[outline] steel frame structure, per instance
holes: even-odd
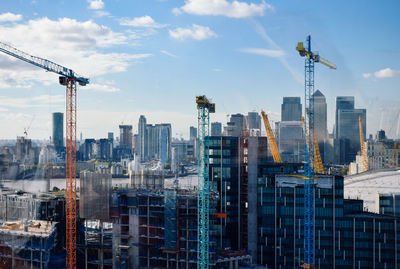
[[[198,241],[198,254],[197,252],[198,259],[197,268],[201,269],[209,267],[209,190],[209,142],[208,138],[209,132],[209,108],[206,106],[198,106],[198,182],[198,235],[197,233]]]
[[[76,139],[77,101],[77,92],[76,81],[75,79],[67,78],[66,87],[66,236],[67,264],[67,268],[76,268],[76,214],[77,216],[76,207]]]

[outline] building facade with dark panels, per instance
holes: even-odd
[[[197,268],[197,192],[193,191],[169,189],[148,191],[144,190],[121,189],[113,192],[111,215],[113,219],[113,268]],[[210,199],[210,268],[229,268],[231,262],[239,264],[242,260],[248,262],[250,257],[244,253],[226,252],[218,248],[220,237],[220,228],[218,222],[217,212],[218,194],[212,193]],[[231,255],[228,259],[226,254]]]
[[[315,268],[397,268],[399,253],[397,247],[400,238],[397,233],[399,226],[398,220],[393,217],[376,214],[363,211],[363,200],[349,200],[343,199],[343,178],[336,176],[321,176],[315,180]],[[297,268],[303,263],[304,229],[303,215],[304,211],[304,179],[293,177],[287,174],[277,175],[271,174],[258,178],[258,224],[257,263],[274,268]]]
[[[377,209],[381,215],[382,214],[389,215],[398,217],[399,215],[400,217],[400,193],[379,193],[377,199]]]
[[[210,175],[211,187],[220,194],[220,199],[217,206],[217,211],[221,213],[226,214],[226,218],[221,218],[219,222],[226,231],[226,238],[221,241],[220,248],[229,247],[233,249],[248,249],[250,239],[252,230],[248,228],[253,225],[255,213],[253,210],[255,203],[253,199],[255,190],[254,185],[250,186],[249,177],[253,176],[257,168],[257,162],[264,160],[271,160],[271,156],[268,152],[267,137],[241,137],[211,136],[209,139]],[[222,233],[220,233],[221,239],[222,239]]]
[[[300,97],[283,97],[283,103],[281,106],[281,121],[301,121],[302,112],[302,108],[301,101]]]

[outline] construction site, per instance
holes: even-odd
[[[367,138],[366,109],[355,107],[354,96],[337,96],[334,133],[328,134],[326,100],[321,91],[314,89],[315,70],[318,63],[336,71],[336,65],[325,59],[312,48],[311,35],[307,35],[306,42],[298,42],[295,50],[304,62],[304,90],[298,92],[305,97],[301,105],[301,97],[283,97],[281,122],[273,122],[271,112],[249,112],[247,116],[232,114],[224,129],[214,133],[210,126],[223,126],[210,124],[219,106],[208,96],[199,94],[192,100],[192,108],[196,110],[197,128],[188,141],[171,139],[171,123],[147,124],[145,116],[140,115],[137,134],[132,134],[132,125],[121,124],[117,148],[112,132],[107,139],[77,139],[77,87],[90,84],[89,78],[49,60],[29,54],[0,41],[0,51],[11,57],[58,75],[58,82],[66,88],[65,118],[65,149],[62,132],[57,150],[65,155],[65,179],[62,189],[55,187],[50,191],[50,178],[45,192],[35,193],[0,186],[0,268],[99,268],[131,269],[158,268],[236,269],[243,268],[400,268],[400,218],[400,141],[387,138],[382,129],[375,138]],[[19,137],[15,149],[16,159],[6,147],[8,159],[25,166],[33,165],[34,154],[30,139]],[[179,175],[187,175],[189,170],[198,181],[183,188]],[[50,146],[41,156],[43,162],[54,149]],[[58,122],[63,123],[62,113],[58,113]],[[78,157],[85,161],[78,165]]]

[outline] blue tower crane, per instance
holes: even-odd
[[[197,96],[196,101],[198,113],[198,196],[198,223],[197,236],[198,240],[197,265],[197,269],[209,269],[209,196],[210,192],[209,181],[209,138],[208,140],[209,132],[209,113],[215,113],[215,104],[210,102],[205,95],[201,96]]]
[[[314,184],[315,174],[313,170],[312,160],[312,156],[314,156],[313,137],[312,135],[306,135],[305,149],[304,184],[304,260],[301,267],[306,268],[313,268],[315,263],[314,256],[315,237],[314,232]],[[306,56],[305,63],[305,115],[309,115],[305,119],[304,130],[305,134],[310,134],[310,130],[314,130],[314,104],[313,100],[314,88],[314,63],[319,62],[327,66],[332,69],[336,69],[336,65],[320,57],[318,53],[311,50],[311,36],[307,35],[307,48],[304,48],[303,42],[298,42],[296,49],[302,57]]]
[[[60,75],[59,80],[59,84],[66,86],[66,247],[67,255],[66,268],[72,269],[76,268],[76,215],[77,213],[76,202],[76,136],[77,96],[76,91],[78,82],[82,87],[89,83],[89,79],[78,75],[74,71],[46,59],[30,55],[11,46],[0,41],[0,51],[11,56],[46,70]]]

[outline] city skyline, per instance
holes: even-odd
[[[213,1],[219,6],[211,10],[209,1],[146,1],[145,3],[97,0],[93,1],[70,1],[66,3],[44,3],[40,1],[6,1],[0,10],[0,33],[5,39],[1,40],[29,53],[52,60],[91,78],[91,84],[79,88],[78,101],[78,133],[82,132],[85,137],[105,137],[108,131],[118,133],[118,124],[130,124],[135,126],[140,115],[145,115],[149,122],[168,122],[172,124],[173,136],[178,133],[188,137],[190,125],[196,126],[195,95],[205,94],[213,99],[217,107],[217,112],[210,121],[226,122],[226,115],[264,109],[275,122],[280,118],[280,107],[283,96],[300,96],[303,104],[303,82],[304,62],[294,49],[298,41],[303,41],[308,33],[312,32],[315,51],[339,66],[337,71],[328,70],[323,66],[316,66],[316,89],[320,89],[327,101],[328,133],[332,132],[335,115],[335,96],[355,96],[357,107],[367,108],[367,134],[375,134],[378,129],[384,129],[389,137],[398,132],[399,96],[396,85],[400,75],[397,27],[399,21],[396,12],[400,4],[393,0],[384,5],[374,2],[364,6],[359,0],[345,5],[342,1],[321,4],[315,1],[304,3],[281,3],[274,1],[238,1],[243,4],[236,7],[226,0]],[[51,134],[51,112],[64,112],[65,100],[63,87],[59,85],[57,76],[0,54],[0,125],[5,126],[0,135],[0,139],[22,137],[25,128],[31,123],[29,138],[48,138]]]

